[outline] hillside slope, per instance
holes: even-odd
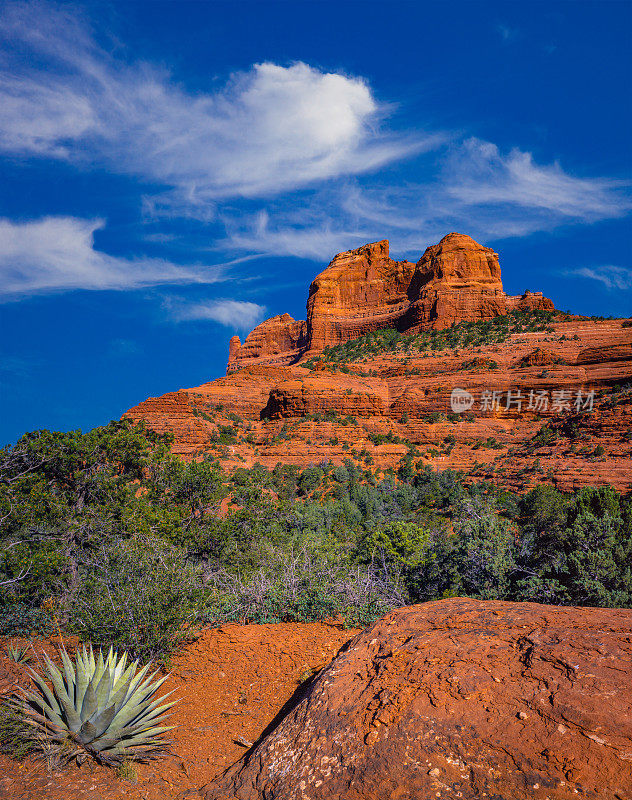
[[[338,255],[311,285],[305,323],[283,314],[261,324],[242,343],[232,338],[227,376],[209,383],[148,399],[123,415],[147,423],[152,429],[174,433],[173,451],[188,459],[211,453],[229,467],[261,464],[271,467],[280,461],[305,466],[327,460],[339,463],[348,457],[379,470],[396,468],[407,458],[439,469],[454,468],[519,489],[545,480],[564,488],[610,483],[620,489],[632,489],[632,398],[627,388],[632,381],[632,329],[626,321],[578,317],[554,311],[552,303],[537,292],[513,298],[503,294],[498,256],[462,234],[448,234],[438,245],[428,248],[418,263],[391,261],[386,241]],[[452,404],[453,389],[468,391],[462,406]]]

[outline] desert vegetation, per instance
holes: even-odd
[[[457,472],[431,472],[409,448],[398,470],[382,473],[349,460],[338,467],[326,461],[302,469],[282,463],[270,471],[258,465],[225,473],[213,458],[186,463],[170,454],[168,438],[126,421],[80,433],[32,432],[0,452],[0,503],[3,553],[0,568],[0,616],[3,635],[27,635],[60,629],[100,647],[113,646],[139,659],[165,659],[202,624],[236,621],[263,622],[316,620],[340,616],[349,624],[365,624],[398,605],[456,595],[596,606],[628,606],[632,600],[632,499],[607,486],[564,494],[545,484],[520,497],[483,482],[467,485]]]
[[[477,347],[505,342],[512,334],[531,332],[553,331],[551,324],[555,319],[556,312],[540,310],[515,310],[506,315],[500,315],[484,321],[464,321],[445,329],[424,331],[414,334],[401,333],[394,328],[383,328],[331,347],[325,347],[322,354],[307,361],[302,365],[312,369],[319,361],[341,366],[386,353],[398,353],[404,356],[419,352],[428,354],[461,348]]]

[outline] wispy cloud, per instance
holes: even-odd
[[[65,291],[74,289],[107,290],[134,289],[158,285],[195,283],[206,284],[215,283],[223,278],[223,267],[181,266],[161,259],[116,257],[94,248],[94,232],[105,225],[103,220],[89,220],[70,217],[48,217],[37,221],[15,222],[0,218],[0,293],[10,298],[46,292]]]
[[[504,44],[508,44],[516,40],[520,36],[520,32],[518,28],[512,27],[504,23],[498,23],[496,26],[496,31],[499,35],[501,39]]]
[[[15,294],[78,288],[134,288],[164,283],[211,282],[236,263],[262,255],[298,256],[323,261],[342,250],[388,236],[399,254],[414,255],[449,230],[461,230],[486,242],[619,217],[631,209],[629,186],[612,179],[572,175],[557,162],[541,163],[526,149],[503,151],[494,143],[424,128],[406,134],[388,128],[387,119],[393,107],[379,101],[365,79],[337,72],[328,72],[301,62],[283,66],[265,61],[229,77],[221,87],[191,93],[165,69],[134,59],[120,43],[108,47],[71,6],[16,2],[5,5],[0,20],[0,37],[7,44],[0,56],[0,153],[68,161],[87,170],[97,166],[136,177],[144,215],[156,223],[144,239],[154,245],[174,243],[174,233],[158,229],[165,215],[195,217],[200,230],[214,230],[205,251],[238,258],[213,268],[189,267],[155,259],[114,257],[94,249],[93,233],[102,222],[54,216],[34,223],[2,222],[0,229],[0,288]],[[393,180],[373,174],[381,167],[412,157],[410,176]],[[497,31],[506,41],[513,39],[517,32],[501,24]],[[225,237],[217,236],[217,225],[224,225]]]
[[[249,331],[263,320],[267,307],[252,302],[224,299],[193,302],[188,302],[180,298],[169,298],[164,302],[172,318],[177,321],[214,321],[232,329]]]
[[[228,239],[221,245],[238,251],[297,256],[321,260],[330,258],[334,253],[375,239],[390,238],[398,254],[413,256],[451,230],[461,231],[485,241],[524,236],[540,231],[551,231],[560,226],[616,218],[626,214],[632,206],[627,185],[620,181],[572,176],[558,164],[538,164],[531,153],[514,149],[504,154],[493,143],[471,138],[448,148],[436,177],[424,183],[381,185],[374,181],[348,180],[332,188],[314,193],[290,205],[268,203],[266,209],[254,214],[223,215]]]
[[[565,272],[565,274],[596,281],[603,284],[609,290],[615,290],[624,291],[632,289],[632,269],[613,265],[604,265],[595,267],[585,267],[579,268]]]
[[[264,209],[253,215],[243,214],[223,217],[227,233],[226,239],[221,242],[220,246],[241,251],[254,251],[263,255],[294,256],[318,260],[330,257],[337,252],[359,246],[366,241],[365,233],[356,229],[351,222],[348,227],[341,227],[340,215],[337,210],[335,216],[340,217],[337,225],[330,217],[333,206],[328,204],[319,197],[315,200],[310,197],[310,209],[295,208],[288,213],[284,211],[272,216]]]
[[[164,192],[146,198],[147,213],[175,212],[209,219],[218,200],[233,197],[261,197],[343,175],[365,173],[393,161],[437,146],[444,139],[440,133],[405,135],[387,131],[382,123],[390,108],[378,102],[364,79],[320,70],[301,62],[286,66],[265,62],[232,76],[221,90],[190,94],[165,71],[148,64],[114,59],[107,50],[98,46],[89,29],[68,10],[43,4],[9,4],[0,22],[0,34],[8,41],[23,43],[16,58],[10,46],[0,67],[0,149],[10,152],[89,163],[105,163],[110,168],[164,184]],[[23,59],[22,47],[26,46],[32,57]]]
[[[535,164],[532,154],[515,148],[504,156],[495,144],[471,137],[453,152],[446,165],[444,176],[447,194],[467,205],[507,204],[528,209],[540,209],[560,216],[587,222],[624,215],[631,207],[630,198],[621,196],[620,190],[627,185],[617,181],[595,178],[583,178],[570,175],[557,162],[550,165]]]
[[[192,303],[187,303],[176,299],[170,303],[172,317],[179,322],[194,320],[211,320],[232,329],[250,331],[262,320],[267,307],[241,300],[214,300]]]

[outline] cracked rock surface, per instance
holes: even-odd
[[[494,800],[593,798],[628,800],[632,797],[632,610],[575,608],[455,598],[398,609],[352,639],[310,685],[305,685],[254,747],[218,780],[200,791],[205,800],[331,800],[425,800],[429,798],[487,798]]]

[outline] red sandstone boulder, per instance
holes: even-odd
[[[518,361],[517,366],[521,367],[544,366],[564,363],[564,360],[559,353],[557,353],[546,348],[537,347],[532,351],[524,356]]]
[[[566,608],[457,598],[409,607],[393,612],[354,638],[298,697],[296,702],[254,748],[217,781],[200,792],[208,800],[331,800],[425,800],[432,798],[519,800],[629,799],[632,795],[632,610]]]

